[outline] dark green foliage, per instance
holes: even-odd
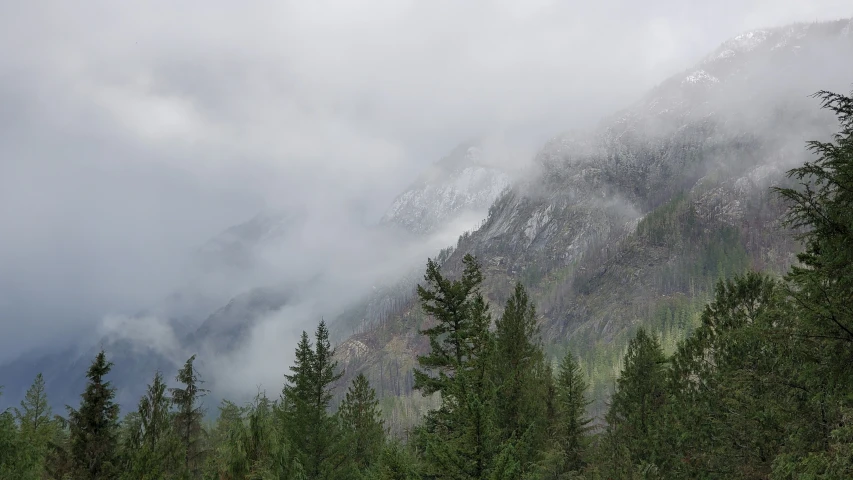
[[[703,312],[701,325],[692,336],[679,347],[672,359],[671,378],[671,400],[665,419],[667,431],[678,448],[668,466],[663,461],[658,464],[686,476],[695,475],[702,471],[712,470],[729,478],[749,478],[754,475],[768,476],[774,452],[778,451],[784,435],[784,427],[790,406],[779,406],[779,399],[785,396],[789,380],[786,348],[775,340],[786,328],[778,315],[784,303],[778,282],[760,274],[750,273],[730,281],[719,283],[714,301]],[[665,441],[657,449],[664,452]]]
[[[523,286],[517,282],[513,293],[507,301],[503,314],[496,322],[495,331],[496,354],[495,358],[496,380],[498,386],[498,416],[505,438],[519,437],[531,427],[543,427],[535,423],[545,417],[545,397],[540,383],[544,360],[536,319],[536,310]]]
[[[380,456],[377,464],[368,477],[374,480],[417,480],[421,478],[419,473],[420,466],[417,458],[409,449],[397,442],[393,441],[385,445]]]
[[[220,479],[259,479],[302,480],[307,478],[291,447],[287,443],[275,419],[274,406],[265,396],[259,395],[249,409],[245,420],[226,419],[227,436],[221,448],[217,453],[220,458],[220,465],[217,472]],[[232,414],[234,410],[224,410]]]
[[[774,471],[779,479],[812,476],[816,478],[849,477],[853,475],[849,452],[853,450],[849,428],[850,413],[853,408],[853,369],[849,368],[853,359],[853,150],[853,98],[828,92],[818,92],[823,107],[835,113],[840,123],[840,130],[830,142],[809,142],[809,148],[819,158],[789,172],[789,176],[800,182],[800,188],[777,190],[789,203],[788,225],[799,232],[806,249],[798,257],[801,264],[792,267],[787,277],[792,306],[790,313],[796,316],[791,343],[792,350],[799,360],[789,382],[797,386],[798,398],[802,403],[800,411],[814,412],[809,416],[799,415],[789,439],[798,448],[789,450],[774,463]]]
[[[495,356],[494,360],[495,378],[494,382],[497,387],[496,406],[496,422],[501,434],[501,440],[505,445],[503,451],[507,456],[510,448],[514,459],[519,463],[520,472],[526,472],[537,461],[546,440],[552,372],[545,364],[544,355],[539,336],[535,308],[524,287],[518,282],[505,305],[503,313],[495,324]]]
[[[173,417],[174,431],[178,439],[181,459],[180,463],[184,474],[190,478],[199,478],[204,462],[205,449],[204,442],[205,432],[202,425],[205,411],[200,399],[208,392],[201,387],[202,382],[197,371],[194,366],[196,356],[192,355],[178,373],[175,379],[183,386],[169,389],[176,412]]]
[[[642,462],[653,464],[656,460],[654,451],[652,447],[654,438],[660,431],[658,412],[664,407],[666,400],[666,360],[657,338],[640,329],[630,343],[624,361],[624,368],[617,382],[616,390],[611,400],[611,406],[607,415],[608,429],[607,436],[613,450],[613,464],[617,469],[627,465],[638,465]]]
[[[562,472],[575,471],[582,471],[584,464],[585,437],[591,429],[590,424],[593,420],[586,417],[586,409],[591,402],[587,397],[589,386],[579,365],[577,360],[571,352],[567,352],[560,364],[556,384],[557,421],[555,425],[554,438],[558,447],[558,452],[562,458]]]
[[[418,356],[418,362],[424,370],[415,370],[415,387],[427,394],[442,391],[450,381],[448,377],[454,375],[468,356],[468,344],[467,340],[470,335],[471,323],[469,310],[483,278],[478,263],[470,254],[463,258],[464,272],[459,280],[446,279],[440,272],[439,264],[432,259],[428,260],[425,276],[426,286],[418,285],[417,291],[422,309],[435,320],[435,325],[420,332],[429,337],[430,352],[427,356]]]
[[[789,176],[801,182],[801,189],[778,189],[779,193],[790,202],[791,207],[787,219],[789,227],[804,230],[801,237],[805,244],[805,251],[797,256],[802,265],[793,267],[788,277],[794,287],[793,295],[799,304],[814,307],[803,312],[803,328],[808,334],[849,343],[853,342],[853,306],[850,295],[853,290],[853,250],[849,247],[853,234],[853,98],[827,92],[819,92],[823,106],[837,114],[842,129],[831,142],[809,142],[809,149],[820,158],[788,172]]]
[[[49,442],[45,462],[45,468],[46,478],[54,480],[65,480],[71,476],[73,469],[73,463],[70,451],[70,429],[69,422],[65,419],[58,416],[54,416],[54,422],[56,426],[53,437]]]
[[[112,363],[107,361],[105,353],[102,349],[96,356],[87,373],[88,382],[85,391],[81,396],[81,405],[77,410],[68,406],[70,430],[70,451],[75,479],[114,479],[117,475],[117,450],[119,406],[114,402],[115,390],[104,377],[111,371]]]
[[[306,476],[310,479],[337,478],[346,461],[342,452],[341,433],[337,419],[329,414],[328,410],[332,397],[331,389],[343,374],[338,371],[325,322],[321,321],[315,333],[315,342],[313,349],[305,331],[296,350],[295,364],[290,368],[291,374],[285,375],[286,383],[283,388],[280,409],[280,414],[287,440],[297,454]]]
[[[125,433],[123,441],[127,464],[124,471],[124,476],[129,479],[144,479],[175,478],[175,473],[186,469],[186,451],[177,430],[175,415],[171,412],[172,400],[166,394],[167,389],[162,375],[158,370],[153,381],[148,387],[146,395],[140,400],[136,414],[126,416],[124,420]]]
[[[377,462],[382,450],[385,438],[384,424],[379,410],[375,392],[370,386],[367,379],[363,374],[359,374],[353,381],[346,395],[338,413],[343,433],[343,445],[353,478],[361,472],[365,472]]]
[[[455,366],[456,374],[446,378],[442,390],[441,409],[429,412],[424,427],[419,430],[418,441],[424,453],[427,472],[437,478],[483,478],[491,469],[492,461],[500,442],[499,431],[496,426],[496,389],[494,383],[494,339],[488,328],[491,321],[487,306],[481,295],[477,293],[470,302],[465,322],[468,326],[465,331],[466,335],[461,341],[465,346],[464,362]]]

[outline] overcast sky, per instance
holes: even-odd
[[[429,163],[471,137],[497,138],[513,152],[530,152],[562,129],[590,127],[601,116],[626,105],[667,76],[691,65],[727,38],[747,29],[853,15],[850,0],[590,1],[482,1],[330,0],[255,2],[209,1],[0,1],[0,361],[37,344],[53,342],[111,312],[140,308],[175,288],[186,253],[225,227],[249,218],[262,208],[304,205],[311,214],[375,221],[389,201]]]

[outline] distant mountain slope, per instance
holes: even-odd
[[[821,89],[849,91],[853,77],[853,50],[852,19],[753,31],[728,40],[695,67],[667,79],[632,106],[610,118],[588,134],[559,136],[544,146],[535,159],[538,171],[532,180],[517,184],[494,203],[482,228],[462,238],[443,266],[448,275],[458,270],[463,254],[474,253],[485,268],[487,293],[495,309],[500,308],[514,281],[522,281],[537,299],[544,342],[555,355],[568,345],[584,358],[600,408],[612,385],[626,340],[638,325],[647,324],[662,336],[669,348],[691,330],[695,317],[715,281],[751,268],[782,272],[793,259],[797,243],[777,227],[783,207],[769,191],[770,186],[784,181],[783,171],[809,158],[803,144],[807,139],[826,138],[836,128],[833,119],[821,112],[809,95]],[[395,415],[417,412],[424,399],[410,395],[412,358],[427,347],[417,331],[425,320],[409,291],[409,303],[396,309],[396,317],[386,318],[340,345],[340,352],[350,374],[365,370],[378,388],[402,399],[393,404]]]
[[[157,368],[171,378],[181,362],[192,353],[199,353],[202,370],[206,358],[223,359],[245,348],[254,328],[281,309],[303,303],[306,311],[324,312],[333,317],[347,297],[327,298],[329,287],[341,281],[322,269],[326,266],[300,258],[299,249],[313,241],[305,225],[311,220],[302,208],[265,211],[240,224],[228,228],[202,245],[189,260],[191,268],[187,285],[146,311],[112,317],[112,324],[101,332],[104,336],[90,345],[49,354],[33,353],[0,365],[0,385],[4,385],[3,404],[17,404],[37,373],[44,372],[49,399],[58,413],[67,404],[75,405],[83,387],[86,368],[98,349],[104,347],[115,365],[114,380],[123,409],[133,407]],[[401,194],[378,225],[362,227],[359,238],[348,238],[339,256],[347,257],[347,249],[356,252],[367,243],[373,251],[371,258],[391,255],[386,264],[400,256],[399,262],[412,262],[431,250],[422,245],[438,244],[437,237],[457,236],[482,221],[489,206],[509,183],[508,175],[484,164],[477,147],[465,144],[429,168],[407,191]],[[377,283],[372,290],[373,277],[380,278],[388,265],[371,265],[354,275],[364,283],[347,288],[365,293],[356,303],[364,308],[362,316],[355,312],[332,327],[339,338],[359,328],[365,318],[375,318],[388,308],[388,292],[400,291],[398,286]],[[209,388],[218,389],[214,372],[203,372]],[[166,349],[153,340],[155,334],[163,336],[169,345]],[[290,352],[294,346],[282,338],[281,350]],[[406,265],[390,265],[392,271],[405,270]],[[417,275],[408,275],[410,285],[417,280]],[[282,375],[288,367],[281,365]]]
[[[482,149],[474,144],[462,144],[445,157],[431,166],[417,181],[395,199],[382,219],[382,223],[396,224],[414,233],[423,234],[431,233],[442,227],[450,225],[453,221],[467,216],[471,223],[481,220],[483,215],[494,201],[510,184],[510,176],[505,172],[488,164],[488,159],[483,158]]]

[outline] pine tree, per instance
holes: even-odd
[[[45,462],[45,468],[46,478],[54,480],[66,480],[72,476],[74,465],[70,450],[70,426],[68,421],[59,415],[55,415],[53,420],[56,427],[53,437],[49,442]]]
[[[392,441],[385,445],[377,464],[374,468],[369,477],[373,480],[419,480],[422,478],[419,472],[420,467],[416,456],[407,448],[396,441]]]
[[[440,409],[429,412],[424,427],[419,430],[418,441],[422,446],[430,474],[437,478],[470,479],[484,478],[492,468],[500,439],[496,424],[496,390],[494,384],[494,339],[489,329],[491,318],[482,295],[476,292],[467,307],[466,337],[463,343],[463,362],[455,367],[455,376],[445,378],[443,383]]]
[[[768,476],[773,455],[768,454],[778,450],[785,436],[784,425],[790,422],[781,413],[790,407],[779,404],[789,397],[783,385],[790,382],[787,365],[788,348],[782,334],[787,328],[778,313],[785,310],[778,282],[764,275],[751,272],[717,284],[714,300],[704,309],[700,325],[691,337],[681,344],[671,359],[668,387],[668,404],[662,420],[666,426],[655,448],[662,458],[670,458],[670,463],[660,462],[662,468],[680,477],[694,477],[709,469],[728,478],[739,478],[744,470],[759,476]],[[679,449],[671,450],[676,443]]]
[[[204,461],[204,430],[201,422],[204,416],[204,409],[200,399],[208,392],[201,387],[202,382],[198,373],[194,366],[196,356],[192,355],[177,374],[176,379],[183,387],[169,389],[173,404],[177,410],[173,417],[175,433],[179,441],[181,461],[181,466],[188,478],[199,478]]]
[[[586,408],[591,402],[587,397],[588,384],[576,359],[571,352],[567,352],[560,364],[556,386],[557,413],[558,419],[555,438],[559,445],[564,461],[564,471],[581,471],[584,465],[585,435],[592,429],[589,425],[593,419],[586,417]]]
[[[428,260],[425,276],[426,286],[418,285],[417,292],[423,311],[434,318],[436,325],[419,332],[429,337],[430,353],[424,356],[418,356],[418,363],[424,370],[414,370],[414,386],[425,394],[442,391],[449,382],[448,378],[454,374],[466,358],[471,325],[469,311],[472,299],[476,294],[482,281],[482,275],[479,265],[469,253],[463,259],[464,271],[460,280],[449,280],[442,275],[438,263],[432,259]]]
[[[370,386],[365,374],[360,373],[353,381],[342,403],[338,413],[344,435],[344,446],[346,447],[349,461],[356,471],[352,476],[366,473],[376,462],[381,454],[385,438],[384,424],[374,390]]]
[[[112,363],[107,361],[105,353],[102,349],[92,363],[87,373],[88,382],[78,410],[68,407],[69,414],[71,455],[75,478],[96,480],[105,479],[114,479],[117,475],[117,443],[119,406],[114,402],[115,390],[104,377],[111,371]]]
[[[790,227],[801,230],[800,238],[805,244],[805,251],[797,255],[802,265],[792,267],[788,278],[796,288],[793,292],[799,303],[815,308],[805,311],[802,326],[810,335],[819,336],[827,341],[853,343],[853,306],[850,301],[850,295],[853,290],[853,250],[850,246],[850,240],[853,236],[853,97],[823,91],[816,94],[822,101],[822,107],[831,110],[838,117],[841,129],[831,142],[811,141],[807,146],[819,159],[787,172],[788,176],[801,182],[801,189],[781,188],[775,190],[791,204],[786,221]]]
[[[260,479],[273,478],[283,480],[302,480],[306,478],[302,468],[277,426],[274,415],[274,405],[263,395],[259,394],[249,409],[247,415],[247,422],[228,422],[228,436],[219,452],[221,459],[221,466],[217,472],[220,479],[242,479],[255,478]]]
[[[811,415],[794,414],[789,422],[792,434],[786,443],[792,446],[773,468],[780,472],[788,472],[782,478],[812,477],[814,471],[835,471],[839,478],[853,476],[853,462],[838,453],[853,451],[853,439],[849,431],[850,413],[853,409],[853,372],[850,368],[853,339],[853,198],[853,93],[849,96],[822,91],[814,95],[821,100],[821,106],[836,115],[841,129],[829,142],[811,141],[807,146],[818,158],[788,172],[788,176],[800,183],[799,188],[781,188],[776,190],[789,204],[787,224],[796,230],[805,248],[798,256],[799,265],[792,266],[786,278],[789,283],[793,309],[790,313],[795,320],[791,341],[798,364],[788,383],[797,386],[790,391],[790,396],[805,396]]]
[[[162,373],[157,371],[152,383],[148,385],[147,391],[140,401],[135,415],[129,415],[124,419],[128,429],[125,447],[130,464],[125,472],[128,478],[140,479],[147,478],[168,478],[175,472],[180,470],[182,459],[178,457],[182,449],[175,428],[171,411],[172,401],[166,394],[167,389]]]
[[[656,444],[654,436],[658,434],[659,412],[664,405],[666,390],[665,364],[666,358],[657,339],[641,328],[630,342],[624,360],[624,368],[617,381],[616,390],[612,397],[610,409],[607,414],[608,430],[607,435],[613,444],[614,465],[630,465],[653,464],[658,460],[653,454],[652,445]]]
[[[341,450],[338,421],[327,412],[332,398],[332,388],[344,372],[337,372],[337,363],[334,359],[334,353],[329,340],[329,333],[324,321],[321,321],[315,333],[315,344],[313,350],[308,339],[307,332],[303,333],[296,350],[296,359],[290,375],[285,375],[286,382],[282,392],[281,412],[283,427],[289,442],[298,453],[307,478],[312,479],[334,478],[343,466],[344,460]]]
[[[551,375],[546,368],[537,325],[535,308],[522,284],[517,282],[513,293],[507,301],[503,314],[495,323],[495,338],[496,348],[495,361],[496,383],[499,387],[497,397],[497,417],[504,442],[515,437],[514,455],[526,466],[534,462],[545,439],[547,415],[547,385]],[[531,443],[525,445],[517,442],[523,437]]]
[[[219,413],[213,427],[210,431],[207,439],[209,448],[214,454],[208,456],[204,471],[204,478],[217,478],[223,476],[223,472],[228,468],[225,461],[225,454],[232,446],[230,442],[231,431],[244,425],[243,414],[249,410],[245,407],[241,407],[230,401],[223,399],[218,408]],[[278,432],[281,437],[280,426],[276,421],[276,427]]]

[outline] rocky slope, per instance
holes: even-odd
[[[428,234],[452,224],[459,219],[470,219],[473,227],[473,222],[481,220],[489,207],[510,184],[510,176],[500,169],[489,165],[480,147],[472,143],[466,143],[460,145],[447,156],[429,167],[414,184],[396,198],[380,222],[398,225],[414,233]]]
[[[853,77],[853,63],[840,60],[853,57],[852,20],[750,31],[726,42],[691,69],[667,79],[632,106],[610,118],[587,134],[555,137],[536,155],[537,174],[527,182],[516,184],[491,207],[488,219],[477,231],[462,237],[442,268],[452,275],[466,252],[478,256],[487,275],[486,289],[494,307],[501,305],[514,281],[523,281],[538,301],[544,343],[554,355],[568,347],[583,357],[600,408],[612,385],[626,341],[639,324],[648,325],[661,335],[669,348],[691,330],[697,312],[718,279],[752,268],[781,272],[793,260],[797,245],[793,238],[778,227],[783,207],[768,188],[785,180],[783,171],[809,158],[803,142],[832,134],[835,124],[808,95],[821,89],[849,91]],[[343,343],[339,349],[350,374],[365,370],[379,389],[397,397],[391,408],[399,417],[416,416],[425,400],[410,394],[412,358],[427,347],[417,332],[424,320],[409,290],[409,301],[389,317]]]

